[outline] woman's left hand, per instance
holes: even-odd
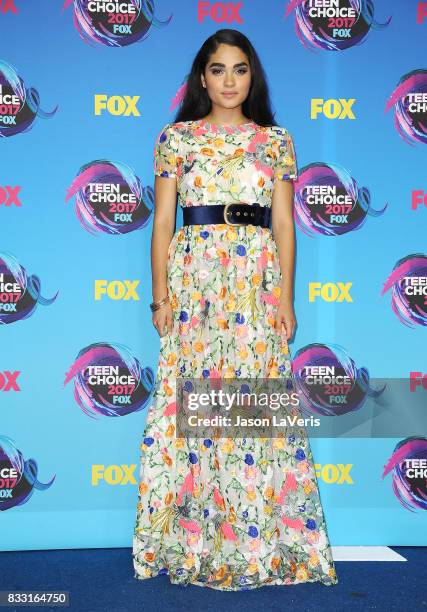
[[[290,300],[281,299],[276,312],[276,317],[275,328],[278,334],[285,333],[286,339],[288,342],[291,339],[294,333],[296,325],[296,320],[293,305]],[[282,325],[284,326],[284,330],[282,329]]]

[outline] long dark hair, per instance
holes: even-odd
[[[231,29],[220,29],[212,35],[204,42],[193,61],[190,73],[188,77],[186,91],[174,121],[192,121],[200,119],[207,115],[211,110],[212,104],[206,89],[202,86],[201,77],[211,56],[217,49],[220,44],[225,44],[238,47],[245,53],[248,58],[251,72],[251,83],[248,95],[242,106],[242,112],[250,120],[262,126],[274,126],[274,114],[271,109],[271,105],[267,81],[263,67],[253,46],[247,37],[237,30]]]

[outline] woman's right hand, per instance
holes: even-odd
[[[168,303],[163,304],[160,308],[153,312],[152,319],[154,327],[156,328],[158,332],[160,337],[164,337],[167,333],[171,334],[172,330],[173,316],[172,312],[172,308],[170,302],[166,302]]]

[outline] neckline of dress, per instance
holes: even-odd
[[[237,125],[229,124],[222,125],[209,122],[202,118],[195,121],[200,124],[200,126],[209,131],[216,133],[224,133],[222,132],[231,133],[239,133],[244,132],[251,128],[256,128],[257,124],[252,121]]]

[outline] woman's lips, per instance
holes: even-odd
[[[223,92],[222,95],[227,97],[231,97],[238,94],[236,93],[238,92]]]

